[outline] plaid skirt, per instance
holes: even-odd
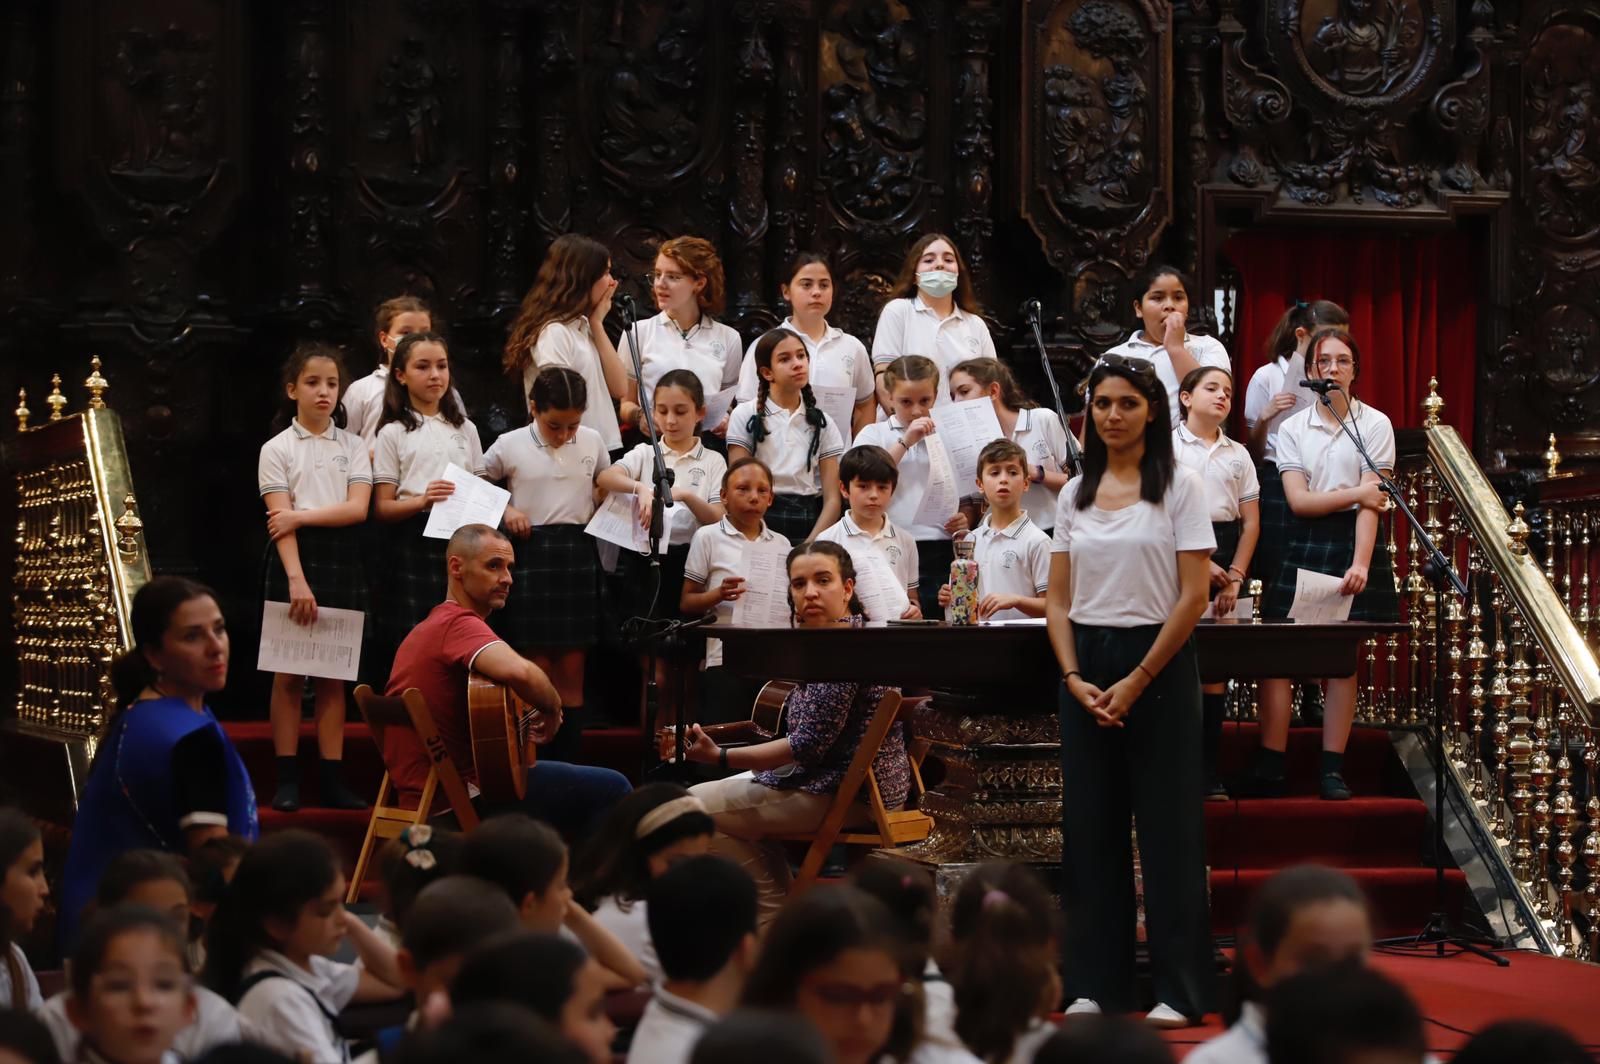
[[[304,527],[295,532],[303,573],[319,606],[371,612],[360,525],[336,528]],[[269,542],[266,550],[263,596],[266,601],[289,602],[288,580],[275,544]]]
[[[1255,550],[1252,557],[1249,578],[1261,580],[1264,588],[1271,588],[1278,576],[1284,547],[1291,532],[1294,516],[1288,505],[1280,474],[1274,462],[1262,462],[1258,468],[1260,490],[1259,501],[1259,534]]]
[[[381,629],[392,649],[447,596],[448,580],[446,565],[447,540],[424,537],[423,532],[427,523],[429,511],[425,511],[388,527],[387,550],[389,561],[384,578],[375,589]]]
[[[797,546],[808,539],[822,510],[823,501],[820,495],[775,494],[770,508],[764,517],[767,526],[787,538],[791,544]]]
[[[505,608],[490,617],[491,627],[517,651],[588,648],[598,640],[599,584],[595,539],[585,533],[583,524],[558,524],[534,527],[528,540],[512,539],[515,552],[512,587]]]
[[[1329,575],[1342,576],[1353,561],[1357,511],[1344,511],[1317,518],[1293,517],[1278,576],[1266,593],[1262,608],[1263,618],[1286,618],[1294,599],[1297,569],[1305,569]],[[1380,529],[1372,554],[1366,588],[1355,597],[1350,614],[1350,620],[1394,621],[1399,619],[1399,599],[1381,522]]]

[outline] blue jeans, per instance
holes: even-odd
[[[548,823],[568,840],[581,839],[596,826],[616,802],[631,792],[631,785],[625,777],[612,769],[541,760],[527,770],[526,791],[521,810]]]

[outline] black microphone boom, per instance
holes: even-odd
[[[1029,323],[1041,362],[1044,377],[1050,387],[1055,408],[1065,436],[1067,454],[1066,471],[1070,476],[1080,474],[1082,466],[1081,455],[1069,424],[1059,388],[1049,359],[1042,332],[1042,303],[1035,298],[1024,302],[1022,309]]]
[[[1332,391],[1341,390],[1337,382],[1332,380],[1316,379],[1303,379],[1299,382],[1299,386],[1321,395],[1325,396]]]

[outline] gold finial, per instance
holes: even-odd
[[[61,378],[59,373],[52,376],[52,391],[45,401],[51,409],[49,420],[53,422],[61,420],[62,416],[62,409],[66,406],[68,401],[60,391]]]
[[[90,409],[104,409],[106,405],[101,394],[109,387],[109,383],[101,373],[101,361],[98,356],[94,356],[91,361],[91,372],[84,382],[85,387],[90,391],[90,398],[89,405]]]
[[[1546,477],[1554,477],[1558,475],[1558,468],[1562,460],[1562,456],[1558,450],[1556,437],[1555,433],[1550,433],[1548,439],[1548,447],[1542,456],[1547,464]]]
[[[1433,428],[1439,425],[1439,414],[1445,405],[1443,400],[1438,393],[1438,381],[1436,377],[1431,377],[1428,384],[1429,394],[1423,401],[1422,406],[1425,416],[1423,424],[1423,428]]]
[[[1531,533],[1531,529],[1524,519],[1525,507],[1520,501],[1515,504],[1513,519],[1506,528],[1510,549],[1519,556],[1526,556],[1528,552],[1528,539]]]
[[[28,430],[28,423],[30,412],[27,406],[27,397],[26,388],[19,389],[19,404],[14,413],[18,420],[18,427],[20,433]]]
[[[136,499],[132,493],[127,493],[124,500],[124,511],[114,524],[118,532],[117,551],[124,561],[130,563],[137,559],[138,545],[136,538],[143,528],[143,524],[136,511]]]

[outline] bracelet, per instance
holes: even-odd
[[[1148,677],[1151,682],[1153,682],[1155,678],[1154,674],[1149,671],[1142,663],[1136,664],[1136,669],[1143,672]]]
[[[727,771],[730,768],[728,758],[729,753],[728,748],[724,747],[719,747],[718,763],[720,768]]]
[[[903,433],[896,438],[895,442],[905,450],[909,451],[910,444],[908,444]]]
[[[1072,677],[1077,676],[1080,680],[1084,678],[1079,670],[1072,670],[1063,674],[1063,680],[1064,682]]]
[[[1241,581],[1245,575],[1243,571],[1235,566],[1230,565],[1225,571],[1229,573],[1236,573]]]

